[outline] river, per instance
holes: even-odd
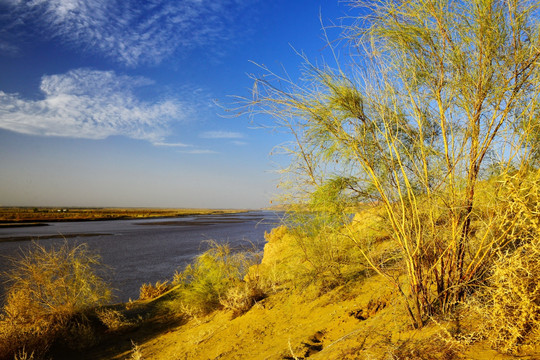
[[[9,257],[16,257],[35,241],[45,246],[53,246],[67,241],[74,244],[86,243],[93,252],[97,252],[101,257],[102,263],[110,269],[108,277],[115,292],[115,300],[124,302],[138,297],[141,284],[171,279],[176,270],[181,270],[199,254],[208,248],[209,241],[213,240],[220,243],[229,243],[233,248],[252,244],[258,249],[262,250],[264,243],[264,233],[269,231],[279,223],[279,215],[268,211],[254,211],[245,213],[210,215],[201,215],[173,218],[69,222],[58,222],[46,223],[49,226],[5,228],[0,228],[0,270],[7,271],[10,265]]]

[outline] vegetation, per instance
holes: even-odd
[[[347,63],[336,56],[336,66],[306,64],[303,80],[295,82],[269,71],[256,79],[254,99],[249,101],[250,111],[270,114],[291,133],[294,142],[284,148],[293,156],[283,183],[290,189],[285,200],[291,210],[283,225],[270,232],[263,256],[215,243],[169,283],[143,284],[139,301],[114,308],[100,308],[95,315],[110,333],[131,332],[123,355],[140,358],[240,358],[259,353],[262,358],[378,359],[489,358],[538,358],[540,351],[540,188],[539,138],[540,46],[539,3],[531,0],[424,0],[352,2],[364,14],[344,29],[348,52],[355,54]],[[89,340],[96,331],[81,320],[86,310],[104,302],[109,294],[93,268],[97,261],[82,249],[49,251],[39,247],[9,275],[11,282],[0,328],[2,354],[36,358],[45,352],[47,342],[68,331]],[[180,320],[158,334],[141,330],[162,318]],[[143,322],[142,311],[152,318]]]
[[[476,289],[484,284],[496,258],[525,239],[508,237],[516,231],[516,223],[504,213],[490,210],[504,206],[504,198],[481,202],[479,190],[483,183],[490,181],[497,192],[505,193],[504,184],[513,179],[520,185],[528,178],[537,176],[534,154],[537,149],[532,134],[538,134],[540,66],[538,3],[534,1],[452,1],[448,0],[420,1],[395,1],[353,2],[364,14],[345,30],[354,55],[349,64],[337,63],[335,68],[307,63],[303,79],[297,83],[277,75],[265,68],[266,76],[256,77],[253,111],[269,113],[291,132],[296,142],[287,149],[294,159],[287,173],[295,185],[289,195],[301,202],[311,199],[313,210],[341,221],[341,226],[349,223],[344,204],[370,204],[381,207],[380,217],[400,254],[393,254],[402,260],[408,283],[402,284],[396,276],[377,264],[365,249],[365,237],[350,230],[348,236],[361,250],[365,261],[394,284],[403,295],[413,327],[422,327],[431,316],[450,313]],[[332,222],[322,228],[326,232],[335,228]],[[517,185],[516,195],[525,191]]]
[[[193,264],[189,265],[181,272],[175,274],[173,281],[178,287],[176,299],[173,304],[181,313],[191,316],[198,316],[207,314],[214,310],[223,306],[231,309],[237,313],[241,313],[248,310],[262,295],[258,290],[256,282],[248,278],[244,280],[249,267],[257,263],[258,256],[252,251],[233,252],[229,245],[212,242],[210,249],[198,257]]]
[[[4,307],[0,316],[0,358],[9,359],[16,355],[20,357],[25,353],[38,357],[44,355],[55,342],[76,339],[74,343],[90,342],[91,338],[83,333],[88,330],[87,315],[94,307],[110,301],[111,291],[101,275],[104,269],[99,261],[99,257],[89,252],[85,244],[72,247],[66,243],[58,248],[48,249],[38,243],[34,243],[32,248],[19,259],[13,261],[12,269],[6,275],[8,287]]]
[[[141,286],[140,291],[139,299],[142,300],[154,299],[162,295],[171,289],[171,287],[167,280],[162,282],[158,280],[154,285],[150,284],[146,284],[146,283]]]

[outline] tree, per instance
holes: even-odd
[[[344,32],[353,55],[347,64],[336,60],[336,67],[306,65],[303,79],[296,83],[265,68],[265,76],[257,76],[251,111],[269,113],[294,136],[295,144],[287,150],[294,156],[288,173],[301,188],[292,194],[313,193],[340,177],[343,193],[362,202],[370,202],[382,206],[394,240],[399,245],[407,268],[408,288],[413,300],[407,304],[414,326],[421,326],[427,317],[437,312],[448,312],[481,279],[487,260],[504,239],[505,229],[494,231],[496,219],[491,217],[481,235],[474,231],[473,224],[478,217],[477,191],[479,183],[487,178],[488,169],[498,168],[498,175],[530,166],[531,153],[536,151],[535,136],[526,135],[538,127],[539,96],[540,37],[537,0],[479,0],[463,1],[441,0],[376,0],[364,2],[356,1],[351,4],[362,13]]]

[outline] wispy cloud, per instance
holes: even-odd
[[[114,135],[121,135],[137,139],[143,139],[159,143],[166,133],[168,124],[175,120],[182,119],[187,111],[186,106],[174,99],[163,100],[151,103],[139,100],[132,91],[138,87],[152,84],[150,80],[140,77],[131,77],[119,75],[111,71],[97,71],[86,69],[76,69],[63,74],[43,76],[41,82],[40,89],[45,97],[41,100],[30,100],[21,98],[18,94],[10,94],[0,91],[0,128],[26,134],[50,136],[60,136],[78,138],[101,139]]]
[[[232,141],[233,144],[239,146],[244,146],[248,144],[247,142],[243,141]]]
[[[157,142],[153,142],[154,147],[155,146],[166,147],[180,147],[184,148],[187,147],[191,147],[192,145],[181,143],[175,143]]]
[[[17,46],[7,41],[0,39],[0,53],[11,56],[18,55],[20,50]]]
[[[203,138],[212,139],[237,139],[244,138],[243,134],[238,132],[222,131],[207,131],[209,132],[204,132],[199,135],[199,137]]]
[[[231,37],[235,27],[242,22],[238,20],[240,9],[256,0],[225,0],[213,1],[191,0],[157,0],[147,1],[125,0],[2,0],[11,7],[10,19],[24,19],[26,24],[34,22],[48,35],[70,43],[85,50],[96,51],[105,56],[130,66],[142,64],[157,64],[174,53],[195,47],[218,43]]]
[[[212,150],[204,149],[193,149],[195,150],[182,151],[179,153],[188,154],[217,154],[218,152]]]

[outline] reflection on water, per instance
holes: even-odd
[[[69,242],[77,243],[86,242],[90,248],[101,255],[103,263],[111,268],[110,276],[112,285],[116,290],[117,300],[122,301],[138,298],[140,284],[159,280],[170,279],[176,270],[182,268],[196,256],[206,249],[209,240],[220,242],[227,242],[233,246],[242,246],[251,243],[261,250],[264,245],[264,233],[276,226],[279,221],[278,213],[259,211],[237,214],[205,215],[165,219],[123,220],[49,223],[49,226],[8,228],[0,228],[0,269],[5,271],[9,263],[5,257],[13,257],[30,245],[32,239],[39,241],[43,245],[48,246],[63,242],[65,237]]]

